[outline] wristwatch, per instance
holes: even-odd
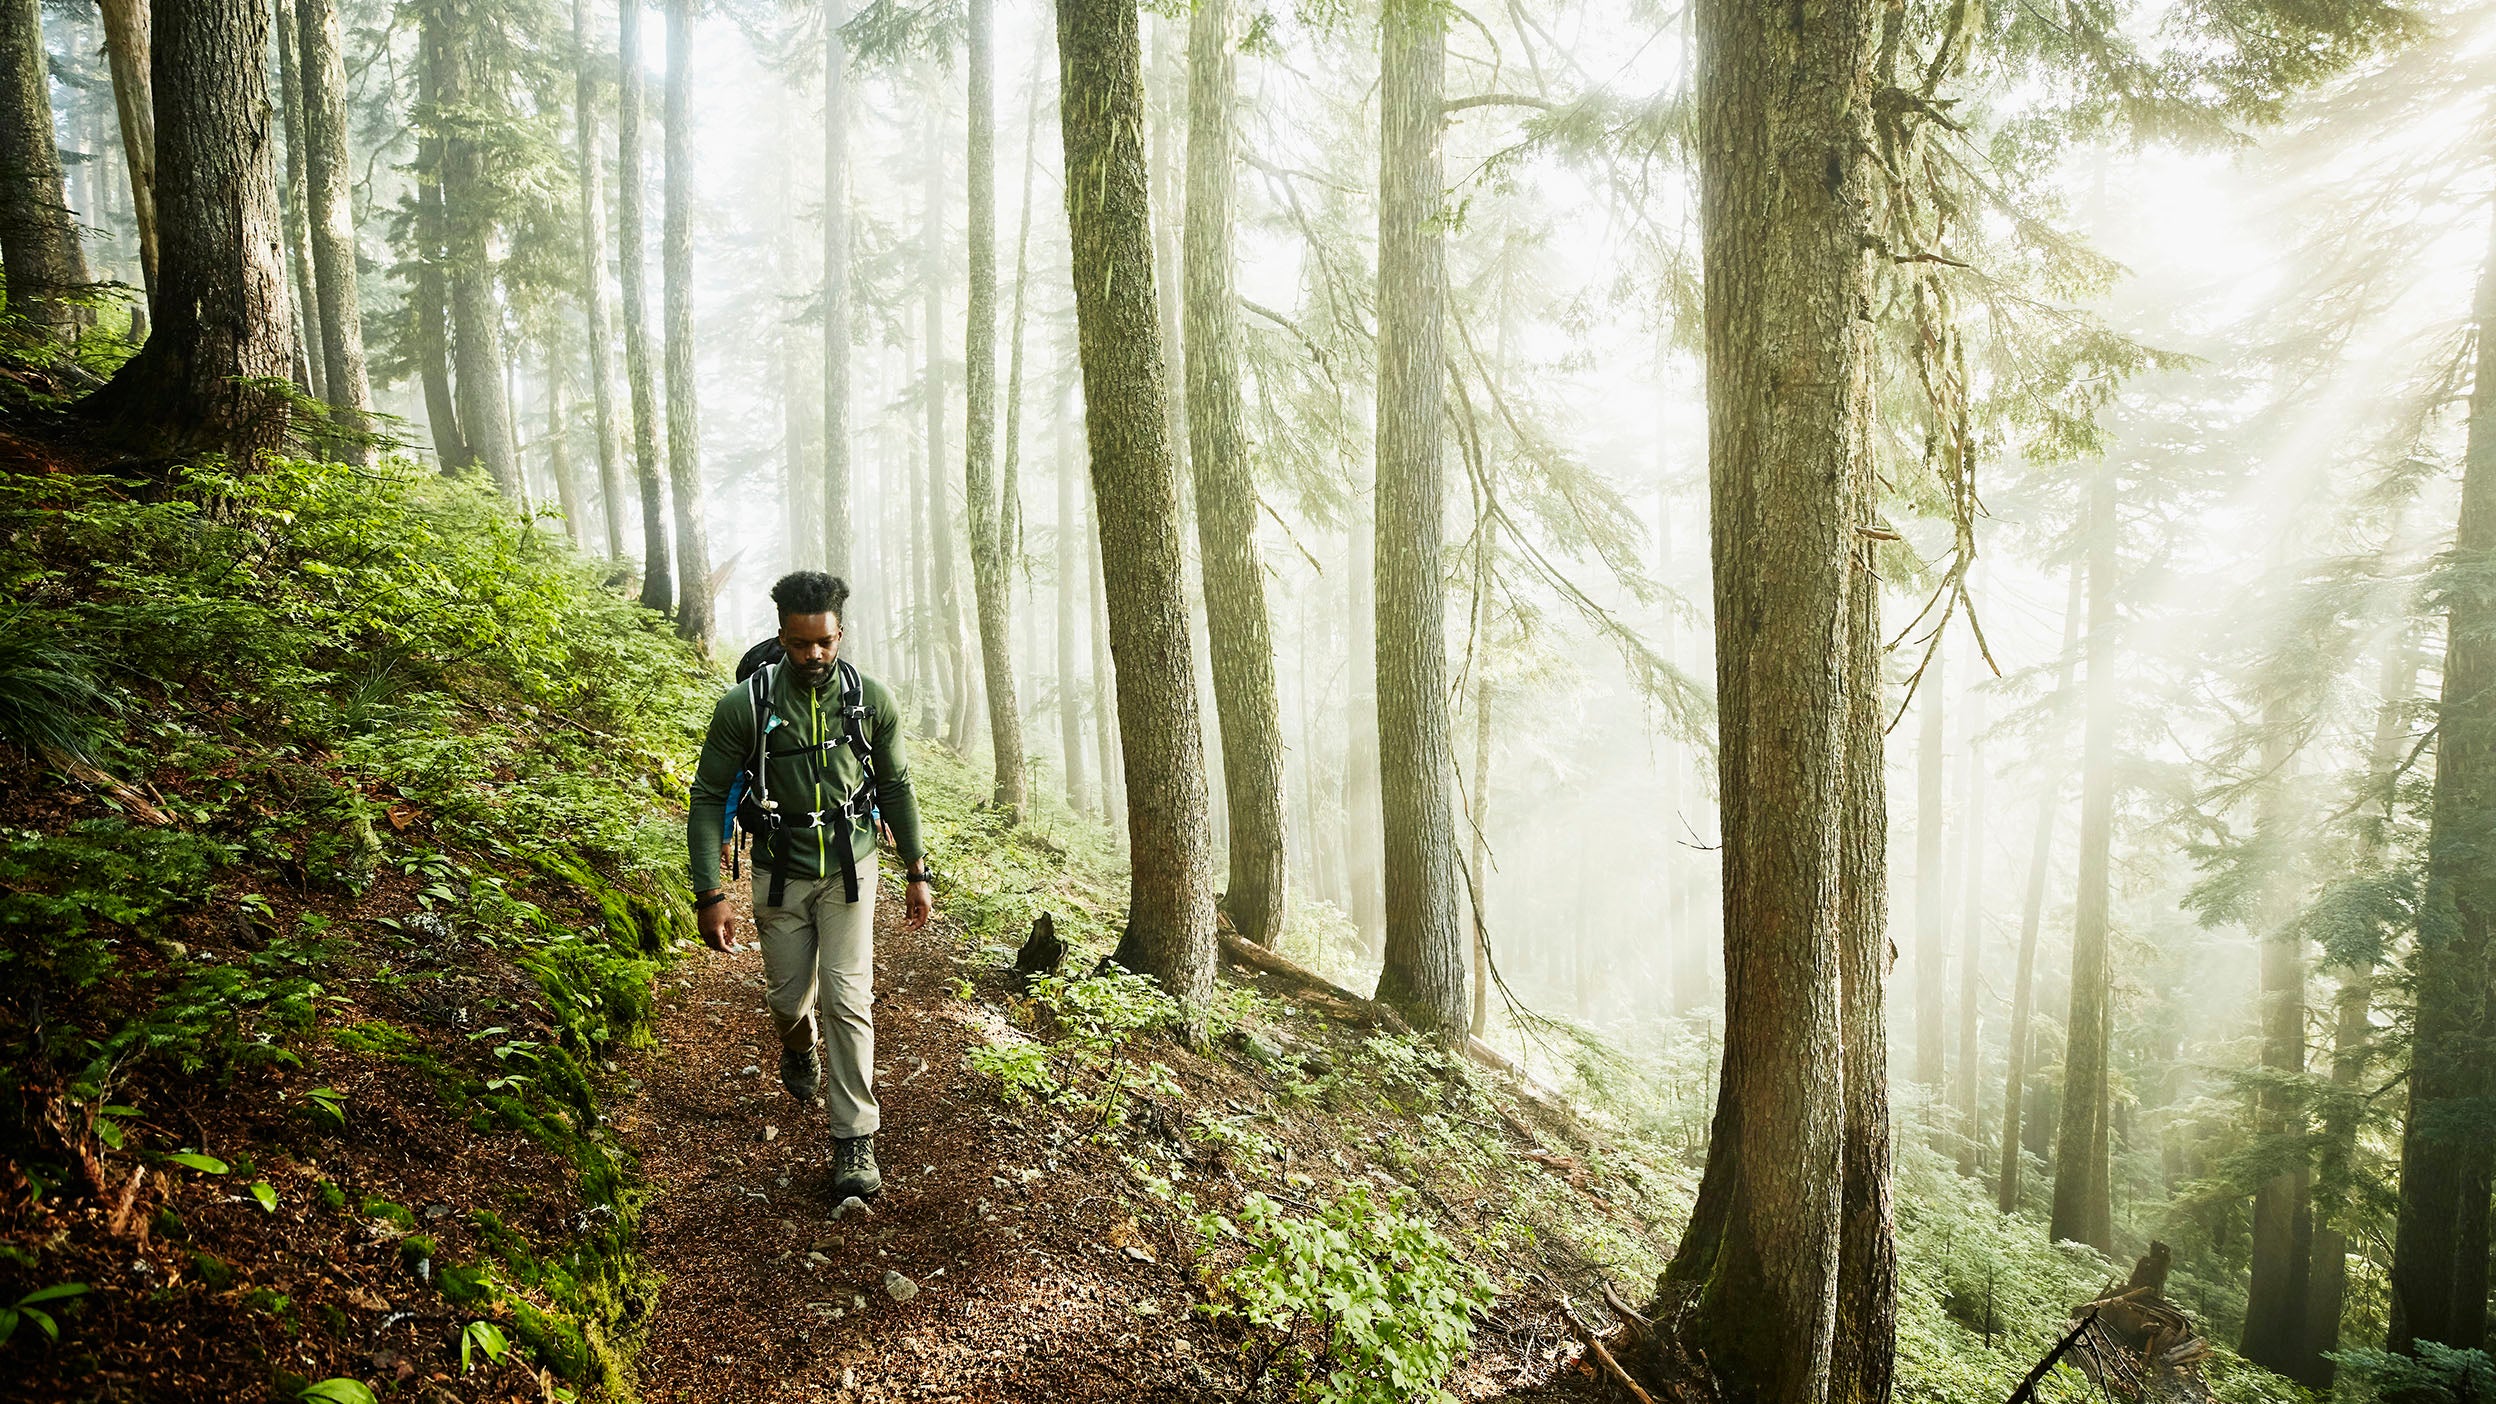
[[[905,885],[924,883],[933,886],[933,877],[932,870],[923,869],[916,872],[904,872]]]

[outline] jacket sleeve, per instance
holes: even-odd
[[[727,692],[717,704],[703,744],[689,796],[686,824],[691,888],[697,893],[721,886],[721,847],[728,831],[725,804],[728,790],[752,744],[751,702],[744,687]]]
[[[870,702],[877,802],[884,823],[890,827],[898,855],[906,865],[915,864],[925,853],[920,817],[910,776],[904,728],[899,723],[899,710],[889,692],[878,683]]]

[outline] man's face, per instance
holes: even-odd
[[[836,615],[826,612],[791,615],[783,620],[779,634],[779,640],[798,679],[809,688],[819,688],[831,677],[842,636],[841,626]]]

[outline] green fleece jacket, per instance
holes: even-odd
[[[788,665],[774,669],[770,711],[768,792],[782,815],[800,822],[812,811],[836,809],[860,784],[859,759],[843,739],[837,669],[821,689],[807,689]],[[716,703],[691,789],[687,828],[692,888],[698,892],[721,886],[721,846],[732,817],[725,814],[726,797],[737,772],[751,765],[755,752],[755,718],[749,685],[739,684]],[[874,757],[878,807],[904,863],[915,865],[924,852],[898,707],[883,685],[861,674],[861,699],[869,714],[861,723]],[[867,820],[834,818],[828,826],[786,829],[786,876],[808,880],[839,872],[839,843],[849,843],[863,880],[871,880],[878,837]],[[770,854],[757,844],[757,867],[764,866]]]

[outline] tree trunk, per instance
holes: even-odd
[[[68,206],[51,102],[49,71],[38,0],[0,0],[0,65],[5,65],[5,91],[0,93],[0,264],[5,266],[9,310],[52,337],[73,341],[94,319],[79,300],[88,286],[88,274],[73,214]]]
[[[327,403],[339,426],[360,435],[370,431],[372,402],[363,346],[347,131],[346,84],[336,0],[294,0],[301,39],[299,54],[303,106],[306,185],[305,195]],[[357,448],[360,461],[372,460],[369,443]]]
[[[1346,524],[1348,536],[1346,584],[1348,658],[1344,726],[1344,807],[1352,919],[1366,950],[1375,950],[1383,938],[1384,910],[1378,745],[1375,580],[1375,460],[1351,445],[1353,488]]]
[[[156,195],[154,114],[150,73],[150,21],[148,0],[99,0],[129,183],[143,275],[148,291],[153,294],[159,265]]]
[[[692,243],[691,216],[693,165],[690,101],[692,82],[692,0],[668,0],[666,12],[668,50],[664,98],[664,177],[662,251],[664,368],[667,415],[667,463],[675,529],[677,634],[707,652],[714,635],[714,610],[705,524],[692,315]]]
[[[1273,645],[1258,540],[1257,495],[1244,437],[1232,247],[1236,93],[1230,0],[1198,0],[1189,31],[1189,108],[1184,262],[1187,413],[1211,661],[1229,816],[1228,887],[1223,903],[1239,935],[1259,945],[1273,946],[1288,913],[1283,758]]]
[[[782,487],[780,502],[785,549],[785,570],[823,570],[821,493],[814,488],[813,477],[822,460],[815,440],[821,403],[821,378],[808,363],[810,341],[796,318],[785,316],[774,318],[782,425]],[[777,284],[787,288],[803,287],[802,259],[792,202],[778,201],[770,212]],[[790,119],[794,102],[784,102],[775,109],[774,149],[786,161],[794,152]],[[787,186],[794,189],[799,176],[793,160],[787,173]]]
[[[428,7],[418,23],[416,171],[418,265],[412,291],[416,306],[417,353],[429,428],[436,450],[438,467],[446,476],[466,471],[475,462],[462,432],[451,377],[447,259],[450,234],[443,184],[446,147],[441,112],[447,98],[442,86],[450,61],[442,52],[448,41],[439,11]]]
[[[172,447],[212,445],[244,456],[281,445],[288,406],[264,381],[285,376],[295,352],[288,324],[266,71],[270,10],[257,0],[164,0],[155,17],[150,77],[159,132],[159,207],[163,218],[158,284],[151,296],[153,332],[144,347],[80,407],[89,417],[170,439]]]
[[[314,398],[327,402],[326,359],[320,335],[315,278],[310,256],[307,223],[306,127],[296,49],[299,31],[291,0],[275,0],[274,24],[280,83],[280,111],[286,146],[281,204],[291,271],[290,300],[298,331],[298,346],[304,358],[297,375],[298,384]]]
[[[470,104],[483,103],[479,31],[488,21],[477,0],[425,10],[425,22],[447,26],[436,52],[442,63],[441,101],[451,115],[443,135],[442,195],[448,219],[447,264],[455,393],[462,438],[469,453],[485,468],[498,491],[514,507],[522,506],[526,493],[513,449],[512,419],[504,381],[505,359],[501,330],[501,310],[494,293],[492,242],[498,198]]]
[[[1460,937],[1444,631],[1442,430],[1445,371],[1443,333],[1446,275],[1439,228],[1445,51],[1444,12],[1423,0],[1388,0],[1382,23],[1377,449],[1375,578],[1380,796],[1384,838],[1385,957],[1375,997],[1442,1041],[1461,1041],[1467,1022],[1464,942]]]
[[[2299,1146],[2296,1163],[2264,1178],[2255,1190],[2251,1229],[2251,1268],[2240,1352],[2252,1363],[2286,1374],[2301,1358],[2311,1250],[2310,1177],[2304,1154],[2306,1124],[2304,1095],[2277,1084],[2256,1093],[2254,1131],[2263,1141]],[[2255,818],[2254,845],[2268,855],[2254,922],[2258,949],[2257,991],[2262,1067],[2275,1077],[2291,1081],[2305,1074],[2305,987],[2295,868],[2286,851],[2294,841],[2287,786],[2295,755],[2287,735],[2293,719],[2280,714],[2278,698],[2265,707],[2266,740],[2261,757],[2263,784]]]
[[[1957,1066],[1954,1070],[1954,1135],[1959,1173],[1972,1179],[1981,1173],[1983,1153],[1979,1106],[1983,928],[1985,780],[1978,739],[1987,724],[1984,695],[1971,691],[1966,700],[1971,712],[1965,728],[1962,825],[1964,904],[1960,922],[1960,965],[1957,1002]]]
[[[2347,1284],[2350,1221],[2357,1211],[2351,1182],[2362,1102],[2360,1090],[2374,1059],[2371,1001],[2375,971],[2371,960],[2342,967],[2336,996],[2331,1075],[2335,1093],[2322,1114],[2314,1184],[2310,1261],[2300,1354],[2289,1373],[2296,1381],[2320,1392],[2332,1386],[2336,1367],[2326,1356],[2338,1349]],[[2407,735],[2407,709],[2416,685],[2420,655],[2405,623],[2397,626],[2382,663],[2375,725],[2368,756],[2368,776],[2385,777],[2377,793],[2381,817],[2363,829],[2353,869],[2360,874],[2379,872],[2396,803],[2394,776]]]
[[[1945,717],[1946,660],[1938,643],[1921,682],[1921,729],[1917,761],[1915,992],[1915,1082],[1923,1102],[1926,1139],[1932,1137],[1933,1102],[1945,1094],[1947,1031],[1946,1023],[1947,895],[1944,871],[1946,722]]]
[[[996,479],[996,297],[993,0],[968,0],[968,284],[965,356],[967,517],[992,753],[994,803],[1017,823],[1027,802],[1021,723],[1012,658],[1010,547]]]
[[[2102,464],[2090,492],[2087,514],[2088,611],[2081,827],[2064,1066],[2050,1230],[2051,1239],[2083,1242],[2112,1256],[2109,1059],[2111,1030],[2108,951],[2117,695],[2116,661],[2118,530],[2115,472]]]
[[[2036,958],[2045,896],[2049,880],[2052,837],[2059,805],[2060,773],[2049,775],[2041,786],[2025,897],[2006,1054],[2007,1063],[2001,1167],[1997,1181],[1997,1208],[2006,1215],[2015,1212],[2019,1205],[2025,1108]],[[2083,600],[2084,567],[2076,561],[2071,568],[2053,708],[2058,716],[2069,697]]]
[[[1121,0],[1057,0],[1062,120],[1080,351],[1127,790],[1131,886],[1129,920],[1113,959],[1152,977],[1192,1010],[1210,994],[1215,964],[1214,907],[1200,717],[1183,589],[1176,481],[1165,417],[1164,359],[1155,310],[1151,239],[1143,160],[1138,8]]]
[[[597,111],[597,69],[589,22],[589,0],[573,0],[573,30],[575,50],[575,140],[578,183],[577,216],[582,256],[582,293],[588,342],[598,469],[607,555],[618,560],[625,558],[626,491],[623,484],[612,364],[613,314],[606,279],[606,223]]]
[[[853,572],[853,547],[850,424],[851,335],[848,82],[846,48],[841,30],[849,15],[846,0],[825,0],[826,31],[824,97],[823,297],[822,528],[826,571],[847,580]]]
[[[2388,1346],[2406,1354],[2421,1340],[2474,1350],[2486,1340],[2490,1182],[2496,1163],[2496,1133],[2482,1109],[2495,1074],[2486,1045],[2491,922],[2496,916],[2496,796],[2496,595],[2485,583],[2496,552],[2496,243],[2492,243],[2473,307],[2477,338],[2458,522],[2446,575],[2465,584],[2447,594],[2447,640],[2439,705],[2426,889],[2419,916],[2413,1047],[2390,1286]]]
[[[633,462],[643,521],[644,571],[640,602],[646,608],[667,612],[673,604],[673,550],[668,536],[666,484],[659,465],[658,412],[647,328],[645,192],[643,138],[646,99],[641,40],[642,0],[622,0],[619,6],[618,243],[627,389],[631,411]]]
[[[931,477],[927,462],[911,463],[908,490],[910,518],[910,576],[912,591],[910,618],[921,732],[933,736],[941,724],[940,713],[946,690],[939,670],[934,619],[928,493]],[[930,463],[940,450],[941,421],[931,414],[927,427],[938,434],[922,439]],[[925,394],[936,395],[935,370],[930,367],[920,379]],[[923,346],[922,365],[933,360],[932,347]],[[931,318],[927,329],[932,333],[936,326]]]
[[[1848,734],[1861,729],[1853,680],[1866,671],[1850,632],[1868,608],[1854,599],[1859,524],[1868,518],[1870,374],[1869,154],[1876,8],[1849,0],[1811,0],[1785,8],[1706,0],[1699,7],[1698,130],[1722,807],[1726,1036],[1714,1124],[1693,1218],[1658,1289],[1683,1356],[1707,1362],[1725,1398],[1767,1404],[1818,1404],[1829,1390],[1841,1302],[1871,1291],[1871,1309],[1849,1309],[1849,1360],[1876,1363],[1886,1313],[1879,1284],[1839,1278],[1878,1259],[1878,1210],[1849,1228],[1843,1209],[1876,1201],[1872,1147],[1846,1144],[1884,1100],[1851,1065],[1877,1066],[1869,1012],[1877,982],[1844,978],[1869,952],[1879,764],[1866,755],[1850,780]],[[1849,1163],[1862,1171],[1845,1195]]]
[[[1122,752],[1117,730],[1116,679],[1108,626],[1106,586],[1103,577],[1097,477],[1088,479],[1085,496],[1086,550],[1088,577],[1088,633],[1091,643],[1091,706],[1094,714],[1102,815],[1113,831],[1126,828],[1124,778],[1117,761]]]
[[[945,742],[958,751],[967,745],[972,702],[952,533],[946,440],[949,393],[943,349],[943,297],[946,277],[947,223],[945,215],[944,104],[930,101],[928,112],[928,197],[923,262],[926,332],[927,499],[925,516],[928,590],[922,610],[933,609],[921,626],[932,628],[936,662],[941,671],[944,704],[942,715]]]
[[[569,439],[569,412],[562,349],[555,338],[549,337],[545,367],[546,441],[548,468],[564,518],[567,541],[576,550],[584,548],[585,501],[575,472]]]
[[[1894,1385],[1897,1283],[1891,1130],[1886,1069],[1888,1050],[1884,992],[1888,963],[1884,710],[1879,615],[1879,578],[1869,539],[1859,545],[1847,582],[1847,658],[1839,910],[1840,1021],[1842,1038],[1843,1137],[1837,1298],[1828,1391],[1828,1404],[1889,1404]],[[1874,523],[1875,483],[1868,460],[1858,469],[1859,517]]]
[[[1077,664],[1076,636],[1078,613],[1088,619],[1089,606],[1078,598],[1084,539],[1078,528],[1077,448],[1073,441],[1072,389],[1055,396],[1057,490],[1055,524],[1056,598],[1054,638],[1058,713],[1067,803],[1078,816],[1090,812],[1080,701],[1082,693]]]

